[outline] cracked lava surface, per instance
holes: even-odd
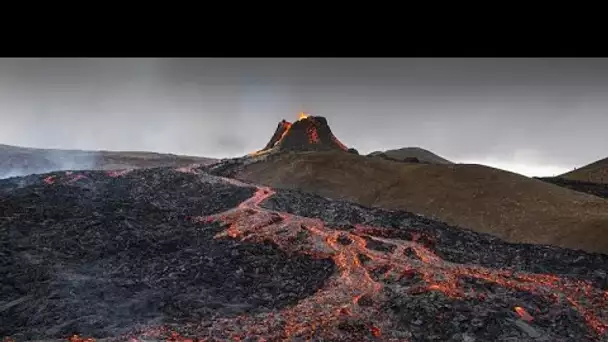
[[[275,190],[267,187],[257,186],[254,194],[234,208],[216,214],[187,218],[205,229],[219,225],[221,229],[213,238],[218,239],[238,240],[255,244],[271,242],[290,255],[304,254],[313,258],[333,260],[337,270],[317,292],[292,305],[271,311],[242,314],[238,316],[207,319],[194,323],[166,325],[134,330],[132,334],[110,340],[134,342],[156,340],[189,342],[194,341],[299,341],[317,340],[330,341],[417,341],[421,339],[395,334],[396,319],[385,307],[392,300],[387,294],[387,289],[407,298],[435,292],[449,299],[470,301],[475,311],[474,303],[485,300],[492,295],[489,289],[475,289],[467,286],[466,279],[473,279],[507,289],[530,293],[543,298],[552,303],[560,303],[573,309],[582,319],[594,339],[606,340],[608,325],[608,292],[587,281],[549,274],[530,273],[447,261],[437,255],[428,242],[430,238],[421,233],[410,233],[410,238],[395,238],[394,228],[383,228],[366,225],[355,225],[350,231],[328,225],[322,219],[300,216],[282,211],[266,209],[261,204],[275,194]],[[534,325],[536,313],[515,305],[511,310],[522,320]],[[68,184],[87,178],[81,175],[66,173]],[[226,182],[239,187],[252,187],[233,179],[221,178]],[[131,171],[107,172],[108,177],[122,177]],[[91,338],[73,335],[69,341],[95,341]],[[196,174],[195,168],[182,168],[175,170],[181,173]],[[50,176],[42,180],[51,187],[59,180]],[[415,278],[419,280],[402,285],[399,281]]]
[[[457,264],[442,260],[429,248],[416,241],[421,237],[415,233],[411,240],[405,240],[382,237],[382,232],[390,229],[358,225],[350,232],[333,229],[320,220],[262,208],[260,204],[275,193],[271,188],[259,186],[253,196],[235,208],[218,214],[194,218],[201,223],[218,222],[226,228],[216,238],[228,238],[254,242],[272,241],[289,253],[303,253],[318,258],[331,258],[337,266],[337,273],[314,295],[278,313],[268,313],[217,320],[209,326],[191,326],[187,330],[199,334],[202,341],[254,339],[261,341],[321,338],[325,340],[347,340],[353,336],[351,332],[346,334],[341,323],[348,318],[367,323],[359,326],[360,338],[371,338],[388,341],[408,341],[404,338],[390,337],[391,321],[378,305],[384,301],[382,290],[385,285],[371,276],[372,271],[382,270],[381,279],[411,277],[416,274],[422,277],[425,285],[401,289],[406,296],[431,291],[438,291],[451,298],[484,300],[486,293],[465,289],[461,282],[462,277],[479,279],[504,287],[537,294],[554,301],[564,299],[583,317],[587,325],[599,336],[605,336],[608,326],[608,292],[596,288],[587,282],[563,278],[548,274],[517,273],[472,265]],[[369,240],[392,246],[389,252],[370,249],[367,245]],[[522,308],[516,306],[515,311],[527,322],[534,318]],[[176,334],[172,338],[177,341],[191,341]],[[161,329],[145,333],[150,336],[166,331]],[[232,179],[224,179],[241,187],[246,185]],[[375,304],[360,305],[359,301],[365,296],[365,301]]]

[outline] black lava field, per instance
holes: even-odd
[[[18,341],[212,341],[608,341],[608,256],[546,246],[504,243],[497,238],[446,225],[408,212],[374,209],[291,190],[272,189],[206,173],[204,168],[158,168],[142,170],[59,172],[0,180],[0,338]]]

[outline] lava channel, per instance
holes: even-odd
[[[258,187],[254,195],[236,207],[223,213],[195,218],[199,222],[219,222],[228,227],[214,237],[238,239],[242,241],[259,242],[270,240],[289,253],[304,253],[316,258],[331,258],[337,266],[337,271],[316,294],[301,301],[295,305],[274,313],[262,313],[215,320],[209,324],[189,327],[187,331],[195,331],[200,334],[199,341],[256,338],[260,341],[289,340],[296,337],[309,339],[319,333],[324,339],[335,340],[348,339],[349,335],[339,329],[339,323],[348,317],[364,324],[367,336],[371,335],[386,341],[404,341],[385,336],[391,325],[390,318],[379,308],[383,298],[383,282],[372,279],[371,272],[380,269],[385,270],[384,276],[405,276],[414,273],[422,276],[425,286],[402,290],[404,295],[432,291],[438,291],[450,297],[460,299],[485,299],[484,293],[465,290],[459,278],[470,277],[497,284],[506,288],[529,292],[554,300],[561,296],[583,317],[587,325],[600,336],[606,333],[608,326],[608,297],[606,293],[586,282],[564,278],[553,275],[524,273],[449,262],[442,259],[415,239],[409,241],[371,235],[387,229],[360,225],[348,232],[327,227],[321,220],[261,208],[260,204],[275,193],[269,187]],[[367,244],[369,240],[393,246],[389,251],[379,251],[369,248]],[[359,305],[359,301],[363,296],[374,305]],[[246,185],[237,181],[225,179],[238,186]],[[305,239],[298,238],[304,229],[307,233]],[[518,312],[521,316],[524,312],[519,308]],[[282,220],[276,220],[277,214]]]
[[[516,273],[512,271],[449,262],[440,258],[428,247],[419,242],[417,233],[410,241],[387,237],[390,229],[360,225],[347,232],[326,226],[322,220],[262,208],[260,204],[275,193],[271,188],[259,186],[253,196],[241,203],[237,207],[218,214],[193,218],[198,222],[218,222],[228,227],[214,237],[218,239],[227,238],[259,243],[271,240],[287,253],[303,253],[316,258],[332,259],[338,270],[317,293],[281,311],[217,319],[207,324],[191,324],[184,328],[199,335],[196,339],[182,337],[167,327],[153,327],[140,331],[136,335],[163,339],[174,342],[234,340],[257,337],[259,341],[289,340],[296,337],[310,338],[320,333],[324,339],[339,340],[353,338],[338,327],[346,319],[362,322],[366,336],[374,336],[386,341],[404,341],[386,336],[384,332],[390,330],[391,318],[379,308],[383,300],[383,282],[372,278],[372,271],[383,270],[383,278],[400,277],[417,274],[424,280],[424,285],[404,289],[404,295],[433,291],[438,291],[454,299],[484,299],[484,292],[466,291],[459,280],[465,277],[479,279],[508,288],[533,293],[555,301],[565,299],[584,319],[587,325],[599,336],[605,336],[608,330],[608,294],[586,282],[546,274]],[[522,308],[515,307],[515,311],[526,321],[534,319]],[[381,251],[370,248],[369,241],[392,247]],[[236,186],[252,186],[230,178],[221,178]],[[107,172],[109,177],[119,177],[132,170]],[[192,166],[176,169],[182,172],[197,173]],[[374,305],[360,305],[359,301],[364,297]],[[49,176],[43,180],[49,184],[55,183],[55,177]],[[69,173],[73,181],[83,178]],[[86,340],[75,335],[72,340]],[[129,341],[141,341],[132,337]]]

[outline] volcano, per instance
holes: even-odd
[[[0,180],[0,338],[4,341],[136,342],[289,341],[378,341],[396,342],[445,341],[608,341],[608,255],[537,244],[508,242],[497,237],[466,229],[387,205],[368,206],[254,180],[234,172],[249,166],[263,167],[265,176],[290,175],[275,164],[263,163],[265,159],[332,157],[318,163],[338,173],[337,179],[347,179],[371,189],[374,199],[382,192],[403,191],[417,184],[402,187],[391,178],[396,166],[425,172],[401,179],[419,182],[430,167],[442,172],[442,165],[401,163],[356,156],[333,135],[325,118],[302,113],[296,122],[281,121],[267,146],[256,153],[288,151],[314,151],[318,152],[276,154],[276,158],[233,158],[212,163],[117,170],[59,171]],[[385,165],[387,173],[360,172],[353,168],[368,163]],[[298,172],[314,166],[313,158],[303,164],[285,163]],[[375,179],[390,181],[386,188],[371,188]],[[331,177],[315,183],[331,189]],[[425,198],[434,193],[428,182],[423,189]],[[453,167],[436,179],[460,172]]]
[[[270,140],[262,150],[255,153],[263,153],[273,151],[304,151],[311,150],[315,151],[328,150],[337,150],[348,151],[348,148],[335,137],[325,117],[319,116],[312,116],[302,112],[299,115],[299,119],[293,123],[283,120],[278,124],[276,129]]]

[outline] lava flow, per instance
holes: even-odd
[[[308,338],[316,336],[331,340],[352,339],[352,333],[346,334],[339,326],[346,321],[355,321],[364,328],[360,338],[372,336],[388,341],[403,341],[403,338],[390,337],[391,319],[380,307],[386,299],[382,289],[387,286],[386,279],[408,277],[419,274],[424,285],[396,287],[405,296],[435,291],[452,298],[484,300],[486,294],[465,289],[461,278],[475,278],[499,285],[503,287],[533,293],[554,301],[561,297],[583,317],[587,325],[598,335],[603,336],[608,328],[608,314],[605,309],[608,305],[605,293],[586,282],[542,274],[521,273],[472,265],[458,264],[443,260],[416,238],[406,240],[384,237],[391,229],[357,225],[351,232],[333,229],[320,220],[262,208],[260,204],[274,193],[272,189],[265,187],[258,187],[254,195],[235,208],[219,214],[195,218],[199,222],[217,222],[226,226],[225,230],[217,234],[215,238],[229,238],[258,243],[270,240],[289,253],[303,253],[318,258],[329,258],[336,264],[338,270],[316,294],[278,312],[213,320],[206,325],[194,326],[189,330],[202,335],[203,341],[220,336],[235,340],[255,337],[270,340],[288,340],[295,337]],[[371,249],[368,245],[372,241],[393,247],[388,252]],[[532,317],[522,308],[514,309],[524,320],[531,321]],[[372,273],[382,269],[383,277],[374,279]],[[236,185],[245,185],[237,181],[229,180]]]

